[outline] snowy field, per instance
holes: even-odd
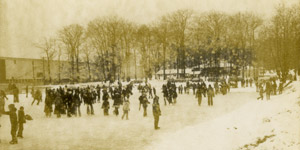
[[[192,150],[236,150],[251,149],[269,150],[273,149],[284,150],[300,150],[300,81],[294,82],[286,89],[282,95],[272,96],[270,101],[266,101],[256,100],[259,94],[255,92],[255,88],[245,88],[231,89],[230,93],[226,95],[217,95],[214,99],[214,107],[208,107],[206,97],[199,108],[197,101],[191,90],[190,94],[179,95],[176,105],[168,106],[164,106],[161,90],[162,81],[154,81],[150,83],[156,87],[160,102],[162,114],[159,124],[161,130],[154,130],[154,120],[152,114],[152,106],[148,105],[148,117],[143,117],[143,112],[138,110],[139,106],[138,98],[140,95],[135,88],[130,99],[131,105],[131,110],[129,113],[129,120],[121,120],[122,109],[118,117],[112,114],[112,108],[108,117],[104,117],[101,107],[102,103],[94,103],[95,115],[91,116],[86,115],[86,105],[81,105],[82,117],[77,117],[67,118],[65,115],[58,119],[55,115],[50,118],[46,118],[44,112],[44,104],[30,106],[32,99],[30,95],[26,99],[24,94],[20,95],[20,103],[15,107],[25,106],[25,114],[30,114],[35,120],[29,121],[24,125],[24,139],[19,139],[19,144],[10,146],[9,141],[11,141],[9,116],[4,116],[0,117],[2,127],[0,129],[0,150],[39,150],[43,149],[48,150],[78,150],[94,149],[109,150],[181,150],[185,149]],[[9,101],[6,101],[6,111],[8,104],[12,103],[12,96],[8,95]]]

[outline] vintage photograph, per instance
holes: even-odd
[[[300,150],[300,0],[0,0],[0,150]]]

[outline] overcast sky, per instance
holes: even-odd
[[[164,14],[180,9],[190,8],[198,12],[203,12],[213,10],[230,13],[241,11],[249,11],[269,17],[274,13],[274,6],[278,5],[280,2],[284,2],[288,5],[297,3],[300,0],[0,0],[0,56],[15,57],[40,58],[41,54],[40,50],[34,47],[33,43],[38,42],[41,38],[51,36],[56,34],[56,31],[66,25],[74,23],[78,23],[82,25],[86,25],[91,20],[99,16],[103,16],[112,14],[121,16],[129,20],[139,23],[147,23],[152,21],[158,17]]]

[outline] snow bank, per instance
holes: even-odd
[[[201,149],[210,150],[221,150],[244,149],[288,149],[293,150],[300,149],[300,122],[299,118],[300,114],[299,95],[300,89],[299,82],[294,82],[286,92],[279,96],[273,96],[270,101],[261,101],[254,100],[243,106],[231,112],[212,120],[184,128],[173,133],[166,133],[160,136],[160,138],[155,141],[145,149],[157,150],[161,149],[184,150],[182,149],[197,150]]]

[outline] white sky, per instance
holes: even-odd
[[[3,3],[0,3],[0,31],[0,56],[18,57],[37,58],[41,56],[41,51],[33,46],[33,43],[38,42],[41,38],[57,34],[56,31],[68,24],[77,23],[84,25],[98,16],[103,16],[112,14],[121,16],[127,19],[140,23],[147,23],[164,14],[183,8],[189,8],[199,12],[214,10],[223,12],[232,13],[240,11],[248,11],[263,15],[267,17],[272,15],[274,11],[274,6],[281,2],[284,2],[288,4],[294,4],[300,1],[300,0],[0,0]]]

